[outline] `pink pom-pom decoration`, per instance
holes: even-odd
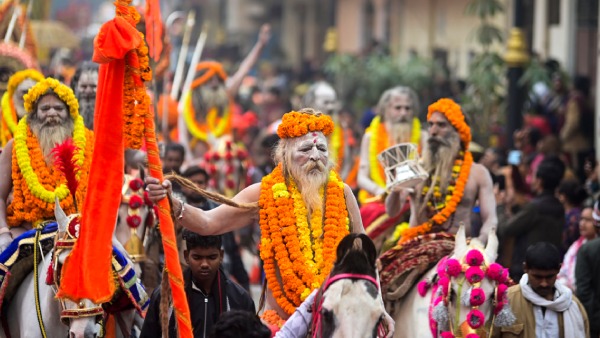
[[[418,292],[421,297],[424,297],[427,293],[428,289],[430,288],[430,284],[426,281],[422,281],[418,283],[417,288]]]
[[[449,278],[445,277],[443,277],[439,279],[438,284],[441,289],[444,296],[447,296],[448,294],[450,282]]]
[[[480,288],[474,288],[471,290],[470,301],[471,306],[479,306],[483,304],[485,302],[486,298],[484,291]]]
[[[496,263],[493,263],[488,267],[487,272],[487,277],[492,280],[497,281],[499,280],[502,274],[503,268],[500,264]]]
[[[443,257],[440,261],[437,266],[437,273],[440,278],[442,277],[446,277],[447,276],[446,269],[448,257]]]
[[[476,329],[482,326],[485,322],[485,317],[483,313],[479,310],[477,309],[472,309],[467,315],[467,321],[470,327],[474,329]]]
[[[480,338],[479,335],[478,335],[474,333],[470,333],[466,335],[465,338]]]
[[[508,281],[509,274],[509,270],[506,268],[505,267],[502,271],[502,273],[497,282],[500,283],[504,284],[505,283]]]
[[[478,266],[470,266],[466,271],[465,276],[469,283],[473,284],[478,283],[482,281],[484,277],[484,273],[480,267]]]
[[[446,331],[441,333],[441,338],[453,338],[455,337],[450,331]]]
[[[468,265],[473,266],[480,266],[483,262],[484,259],[482,254],[479,250],[472,249],[467,253],[466,257],[466,261]]]
[[[449,276],[454,277],[458,276],[462,271],[462,267],[460,263],[457,259],[451,258],[453,259],[448,259],[446,263],[446,272]]]

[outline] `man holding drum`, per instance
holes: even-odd
[[[487,170],[481,165],[473,162],[472,156],[468,149],[471,138],[471,132],[459,105],[450,99],[441,99],[429,106],[427,115],[429,136],[426,146],[423,150],[423,158],[421,163],[429,175],[428,179],[420,183],[413,189],[398,189],[390,192],[386,200],[386,211],[390,217],[397,215],[409,198],[411,207],[410,228],[403,232],[400,241],[402,243],[423,234],[435,232],[443,232],[455,234],[461,223],[465,225],[467,236],[470,232],[472,210],[478,200],[483,224],[479,237],[485,244],[490,229],[495,228],[497,224],[492,180]]]

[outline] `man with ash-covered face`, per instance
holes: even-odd
[[[465,225],[467,235],[471,234],[470,228],[472,208],[479,202],[483,224],[479,238],[485,243],[490,230],[496,227],[497,221],[492,181],[489,172],[481,165],[473,162],[472,156],[468,150],[471,139],[471,132],[459,105],[450,99],[441,99],[428,107],[429,138],[423,152],[422,165],[429,174],[429,178],[412,189],[405,189],[390,193],[386,200],[386,209],[390,217],[398,214],[410,195],[411,215],[410,219],[411,235],[403,235],[405,240],[430,232],[445,232],[455,234],[461,223]]]
[[[80,113],[84,120],[86,128],[93,130],[94,122],[94,114],[96,99],[96,93],[98,81],[98,72],[99,68],[98,64],[88,61],[84,61],[76,71],[72,79],[71,86],[78,100],[80,107]]]

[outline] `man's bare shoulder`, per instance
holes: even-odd
[[[478,181],[489,178],[491,181],[491,176],[487,168],[484,166],[478,163],[473,163],[471,167],[471,177],[475,178]]]

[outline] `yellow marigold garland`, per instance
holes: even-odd
[[[85,129],[82,119],[79,115],[75,123],[74,142],[77,146],[76,160],[81,169],[78,173],[79,184],[76,199],[79,205],[75,207],[73,198],[66,187],[65,180],[60,171],[48,166],[44,160],[44,156],[37,140],[27,125],[25,117],[20,121],[16,132],[12,158],[13,200],[7,209],[7,219],[10,226],[17,226],[24,222],[33,222],[54,217],[54,196],[58,196],[62,208],[68,213],[74,213],[81,208],[87,185],[86,184],[92,157],[94,137],[92,132]]]
[[[26,79],[31,79],[38,82],[44,79],[44,76],[38,71],[34,69],[25,69],[27,70],[18,71],[10,77],[7,86],[7,91],[3,94],[1,103],[2,111],[2,129],[0,132],[1,137],[0,141],[3,147],[13,136],[17,127],[17,115],[13,100],[14,93],[17,87]]]
[[[184,121],[191,135],[202,141],[207,141],[209,134],[216,138],[219,138],[229,131],[231,127],[231,123],[233,107],[232,100],[228,100],[231,102],[224,112],[222,117],[218,118],[218,109],[215,107],[210,108],[206,117],[206,123],[198,123],[195,118],[196,113],[192,103],[192,96],[191,91],[185,95],[184,110]]]
[[[300,220],[309,220],[305,206],[296,211],[295,209],[302,197],[292,183],[290,187],[286,186],[281,164],[262,180],[260,198],[261,254],[268,284],[277,302],[286,313],[291,315],[312,290],[320,286],[332,268],[336,253],[337,244],[349,231],[349,221],[345,201],[343,182],[335,172],[331,171],[325,192],[325,209],[324,216],[317,214],[310,218],[310,230],[306,221],[297,222]],[[311,245],[311,237],[314,241],[317,237],[322,239]],[[313,256],[313,264],[309,264],[308,256]],[[283,285],[278,281],[277,272],[278,270]],[[322,229],[324,235],[321,236],[318,229]]]
[[[372,180],[381,187],[386,187],[385,173],[384,169],[377,159],[377,156],[386,149],[391,146],[389,140],[389,136],[384,123],[382,123],[380,116],[375,116],[366,132],[370,134],[369,151],[369,173]],[[420,145],[421,128],[421,124],[418,118],[413,118],[411,133],[411,138],[410,142],[414,144]],[[361,201],[363,201],[371,196],[361,195]]]
[[[429,120],[434,112],[440,112],[446,117],[452,126],[456,129],[460,136],[461,141],[463,145],[463,149],[467,150],[471,139],[471,133],[470,128],[466,123],[464,114],[463,114],[460,106],[451,99],[446,98],[442,98],[428,107],[428,111],[427,120]]]
[[[312,131],[321,131],[326,136],[332,133],[334,129],[334,124],[330,116],[322,114],[318,116],[316,115],[293,111],[288,113],[284,114],[280,125],[278,126],[277,133],[280,138],[291,138],[303,136]]]
[[[335,163],[338,169],[342,168],[343,164],[345,153],[344,131],[340,123],[334,123],[334,128],[330,138],[329,146],[330,150],[330,158],[333,163]]]
[[[79,116],[79,104],[71,88],[61,83],[57,80],[53,78],[45,78],[32,87],[24,97],[24,105],[25,109],[28,113],[32,112],[34,103],[35,103],[51,89],[68,107],[70,116],[76,121],[76,117]]]
[[[429,220],[415,227],[409,228],[403,231],[402,236],[400,239],[399,244],[404,243],[418,236],[430,232],[434,223],[440,225],[447,221],[448,218],[455,212],[458,205],[461,201],[464,194],[464,190],[468,180],[473,159],[472,154],[466,150],[458,178],[451,197],[447,202],[444,208],[438,212]]]

